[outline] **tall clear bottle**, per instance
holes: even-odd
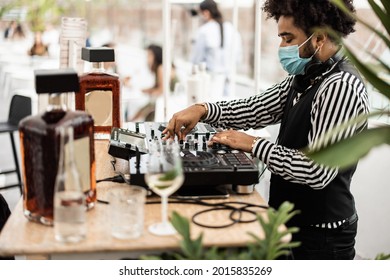
[[[55,183],[54,206],[54,224],[55,240],[62,242],[78,242],[85,239],[87,232],[85,198],[82,188],[80,177],[75,161],[74,152],[73,131],[73,127],[70,126],[66,127],[64,126],[59,128],[60,134],[60,145],[58,169]]]
[[[92,70],[88,73],[83,74],[80,78],[80,89],[76,96],[76,110],[85,110],[87,113],[92,115],[94,122],[95,139],[109,139],[112,127],[121,127],[120,102],[120,84],[118,75],[106,71],[104,67],[104,62],[111,62],[115,61],[114,49],[110,48],[82,48],[82,59],[92,63]]]
[[[62,93],[78,91],[79,81],[77,73],[69,68],[59,70],[36,70],[34,74],[37,94],[50,93],[49,105],[45,112],[39,115],[30,116],[22,120],[19,125],[23,178],[24,182],[23,201],[24,215],[30,220],[47,225],[53,225],[53,212],[54,189],[58,165],[60,149],[60,128],[64,126],[72,126],[74,131],[74,139],[75,161],[79,170],[87,207],[91,208],[95,205],[96,197],[95,158],[94,153],[93,120],[91,116],[82,111],[72,111],[67,109],[63,102]]]

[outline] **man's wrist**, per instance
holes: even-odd
[[[251,148],[250,152],[252,157],[255,157],[254,152],[253,150],[258,141],[262,138],[260,137],[255,137],[252,142],[251,147]]]
[[[207,103],[197,103],[193,105],[197,106],[201,107],[200,106],[204,108],[204,112],[200,118],[200,120],[204,120],[207,116],[208,115],[208,111],[209,111]]]

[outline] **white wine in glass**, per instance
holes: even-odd
[[[153,224],[148,228],[150,232],[156,235],[171,235],[177,233],[168,220],[167,206],[168,204],[168,196],[172,194],[180,188],[184,181],[184,177],[183,172],[179,145],[175,142],[169,141],[165,142],[158,141],[150,143],[149,154],[149,160],[147,166],[147,171],[145,175],[145,180],[150,189],[155,193],[161,197],[161,209],[162,221],[161,223]]]

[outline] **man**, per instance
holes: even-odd
[[[342,54],[341,48],[327,32],[317,30],[322,27],[330,27],[344,37],[353,32],[355,21],[345,15],[328,1],[285,0],[287,1],[266,0],[263,8],[269,18],[274,18],[278,25],[278,35],[281,39],[279,50],[279,56],[282,66],[290,75],[285,79],[264,92],[246,99],[194,105],[174,115],[164,132],[171,138],[176,134],[181,138],[192,129],[199,120],[224,128],[232,128],[216,134],[211,140],[250,153],[264,162],[272,173],[271,180],[269,206],[276,208],[284,201],[291,201],[300,212],[287,225],[300,227],[300,232],[294,235],[293,239],[301,242],[301,246],[293,250],[293,258],[298,259],[353,259],[355,254],[354,246],[357,227],[357,217],[353,196],[350,191],[350,182],[356,166],[346,170],[331,169],[317,164],[307,157],[301,150],[304,146],[314,150],[361,132],[366,126],[366,121],[347,128],[325,141],[320,139],[328,130],[360,114],[369,112],[366,89],[356,70]],[[276,144],[264,139],[254,137],[236,130],[257,129],[276,123],[281,123],[278,139]],[[351,12],[356,12],[351,1],[343,0]]]

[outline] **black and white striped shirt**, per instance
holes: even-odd
[[[341,71],[330,75],[324,80],[314,96],[311,111],[311,127],[308,137],[309,149],[315,149],[351,136],[363,130],[367,122],[362,122],[356,125],[346,128],[325,141],[321,139],[328,130],[360,114],[368,113],[369,109],[367,93],[364,84],[355,76],[345,71]],[[245,99],[207,103],[209,110],[205,122],[224,128],[230,128],[247,130],[251,128],[260,129],[272,124],[280,123],[294,76],[289,76],[280,83],[273,86],[264,92]],[[338,170],[325,167],[314,162],[299,150],[287,148],[264,139],[259,139],[253,147],[252,154],[264,162],[272,173],[279,175],[284,179],[294,183],[309,185],[314,189],[322,189],[337,176]]]

